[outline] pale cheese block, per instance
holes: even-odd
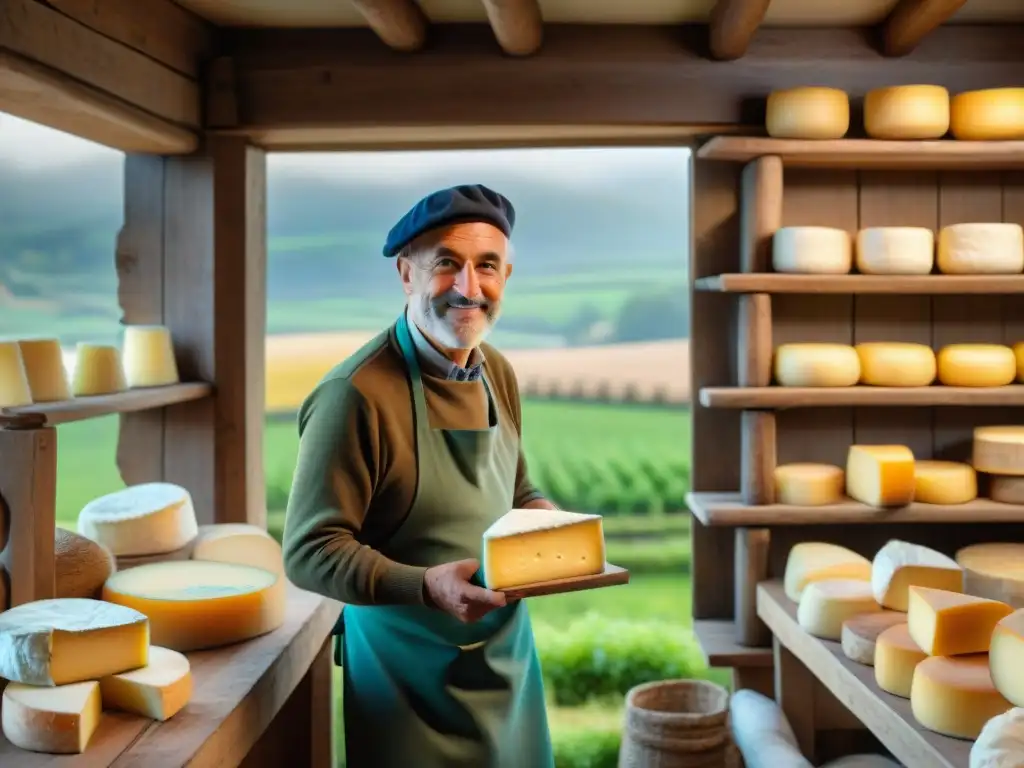
[[[892,227],[865,228],[858,231],[856,239],[856,265],[859,273],[878,275],[926,275],[932,273],[935,257],[934,233],[931,229],[919,227]]]
[[[833,465],[809,463],[794,463],[777,466],[773,473],[776,500],[778,504],[798,506],[819,506],[839,503],[843,498],[845,483],[845,477],[842,469]]]
[[[937,368],[935,353],[930,346],[915,343],[895,342],[863,342],[855,346],[861,369],[860,383],[866,385],[890,387],[918,387],[929,386],[935,379]]]
[[[995,686],[1004,697],[1016,706],[1024,706],[1024,677],[1021,673],[1024,668],[1024,610],[1017,610],[999,620],[993,630],[989,651],[990,669]]]
[[[30,387],[33,401],[37,403],[61,401],[70,399],[71,395],[67,372],[64,365],[62,348],[58,339],[23,339],[18,342]]]
[[[77,346],[72,384],[72,393],[75,397],[104,395],[122,392],[127,388],[119,350],[114,346],[93,344],[81,342]]]
[[[803,591],[798,604],[797,615],[798,624],[808,633],[819,638],[836,641],[841,639],[843,622],[855,616],[882,610],[873,597],[871,583],[855,579],[832,579],[811,582]]]
[[[55,531],[54,554],[55,582],[55,598],[100,598],[103,585],[116,568],[115,561],[112,553],[100,544],[83,536],[58,527]]]
[[[1024,383],[1024,342],[1018,342],[1012,346],[1015,357],[1017,369],[1017,381],[1020,383]]]
[[[986,723],[971,748],[969,768],[1020,768],[1024,763],[1024,708],[1016,707],[992,718]]]
[[[483,534],[483,564],[484,582],[488,589],[499,590],[552,580],[601,574],[605,567],[605,543],[601,516],[557,510],[513,509],[494,522]]]
[[[1018,543],[995,542],[976,544],[960,549],[956,554],[956,559],[964,571],[964,593],[1004,602],[1016,609],[1024,608],[1024,544]]]
[[[996,475],[989,478],[989,495],[992,500],[1010,504],[1024,504],[1024,477],[1020,477]]]
[[[192,696],[193,684],[189,660],[182,654],[173,650],[151,645],[148,665],[139,669],[102,678],[99,682],[103,707],[123,711],[160,721],[169,719],[186,706]]]
[[[18,343],[14,341],[0,341],[0,408],[9,407],[19,407],[32,404],[31,389]]]
[[[955,95],[950,102],[950,122],[952,135],[958,140],[1009,140],[1024,139],[1024,87],[1008,87],[968,91]]]
[[[876,639],[874,665],[876,683],[881,690],[903,698],[910,698],[914,674],[917,665],[928,657],[916,644],[911,637],[906,623],[899,623],[882,631]]]
[[[768,96],[766,108],[766,130],[769,136],[778,138],[817,139],[821,140],[842,138],[848,133],[850,122],[849,96],[839,89],[811,86],[772,91]]]
[[[988,654],[978,654],[953,657],[933,656],[922,660],[915,668],[910,698],[912,714],[920,725],[934,732],[960,739],[976,739],[988,721],[1010,709],[1012,705],[995,688],[990,674]]]
[[[772,264],[774,272],[794,274],[846,274],[851,271],[853,247],[849,232],[843,229],[818,226],[790,226],[777,229],[772,238]]]
[[[919,647],[930,656],[954,656],[988,652],[993,631],[997,623],[1013,611],[1011,607],[1002,602],[960,593],[912,585],[909,589],[907,621],[911,636]]]
[[[1008,346],[993,344],[953,344],[941,348],[937,356],[938,376],[939,382],[944,385],[962,387],[997,387],[1012,384],[1016,376],[1016,361],[1012,350]]]
[[[913,454],[908,447],[899,445],[854,445],[849,447],[846,471],[846,489],[848,497],[873,507],[884,508],[908,505],[913,501],[916,485]]]
[[[133,388],[164,386],[179,383],[179,374],[174,354],[171,334],[167,327],[159,325],[132,325],[125,328],[123,344],[123,364],[127,386]]]
[[[238,523],[199,525],[198,534],[191,548],[191,559],[205,561],[228,563],[262,568],[284,577],[283,555],[281,546],[266,530],[254,525]]]
[[[198,535],[198,526],[191,496],[186,489],[171,483],[154,482],[130,486],[90,501],[80,512],[77,525],[79,533],[104,545],[117,557],[125,556],[163,554],[178,550],[190,543]]]
[[[775,701],[751,689],[738,689],[729,698],[729,718],[733,740],[742,754],[745,768],[813,768],[813,764],[803,758],[791,726],[785,715]]]
[[[103,587],[103,600],[139,611],[149,618],[151,642],[155,645],[183,652],[219,647],[251,639],[277,629],[283,624],[286,605],[285,579],[267,570],[234,564],[187,560],[146,564],[115,573]]]
[[[778,385],[793,387],[847,387],[856,385],[861,375],[859,358],[854,348],[849,345],[826,343],[787,343],[777,347],[774,354],[774,377]]]
[[[874,662],[877,638],[883,632],[893,626],[906,623],[905,613],[889,610],[882,610],[852,617],[843,623],[841,638],[841,645],[845,656],[858,663],[869,666],[874,666]]]
[[[941,138],[948,132],[950,121],[950,96],[945,88],[935,85],[902,85],[869,90],[864,99],[864,130],[870,138],[889,140],[920,140]]]
[[[1018,223],[965,223],[949,225],[941,228],[938,237],[936,263],[941,272],[947,274],[1014,274],[1024,272],[1024,230]]]
[[[29,602],[0,613],[0,678],[38,686],[54,686],[90,680],[144,666],[148,662],[149,624],[145,615],[132,608],[92,599],[62,598]]]
[[[963,571],[956,561],[941,552],[909,542],[894,539],[889,541],[876,553],[872,565],[872,588],[875,599],[882,606],[900,612],[908,612],[909,587],[920,586],[955,592],[962,592]]]
[[[995,475],[1024,476],[1024,427],[1004,425],[976,427],[973,432],[972,465],[978,471]]]
[[[787,597],[794,602],[799,602],[807,585],[818,581],[834,579],[865,581],[870,588],[872,566],[868,559],[850,549],[834,544],[822,542],[800,542],[792,547],[787,558],[784,575],[784,590]]]
[[[914,498],[915,502],[943,505],[955,505],[967,503],[977,498],[978,492],[977,476],[974,468],[968,464],[960,462],[932,460],[920,460],[915,463],[915,491]]]
[[[35,752],[55,754],[79,754],[85,751],[101,720],[102,710],[99,684],[94,680],[54,687],[40,687],[12,682],[4,689],[0,711],[3,732],[8,741],[19,748]]]

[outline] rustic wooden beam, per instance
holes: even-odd
[[[772,0],[718,0],[711,12],[709,22],[709,47],[712,57],[719,60],[734,60],[744,56],[765,15]]]
[[[543,21],[538,0],[482,0],[491,26],[498,43],[504,52],[513,56],[526,56],[535,53],[540,47],[543,41]]]
[[[351,0],[354,7],[361,13],[372,30],[390,48],[398,51],[411,52],[421,49],[425,43],[429,22],[419,5],[413,0]]]
[[[908,54],[920,45],[924,38],[932,33],[966,4],[966,0],[900,0],[884,23],[883,30],[883,51],[888,56],[903,56]]]

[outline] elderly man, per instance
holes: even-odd
[[[390,231],[383,254],[395,258],[408,306],[394,324],[329,373],[304,402],[299,415],[300,446],[283,539],[288,577],[298,586],[346,603],[338,629],[344,676],[344,711],[348,768],[549,768],[553,765],[542,679],[526,607],[482,586],[478,564],[484,530],[512,508],[554,509],[529,482],[521,445],[521,410],[516,379],[507,360],[483,341],[499,316],[504,289],[512,271],[508,245],[516,214],[509,200],[482,185],[466,185],[435,192],[417,203]]]

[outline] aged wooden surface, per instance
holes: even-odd
[[[700,390],[699,399],[704,407],[727,409],[811,409],[825,407],[881,406],[890,407],[975,407],[1024,406],[1024,385],[978,388],[936,385],[925,387],[878,387],[860,385],[850,387],[816,388],[772,386],[768,387],[706,387]],[[989,338],[979,337],[967,324],[953,337],[960,340],[937,343],[937,347],[950,343],[1003,343]],[[827,341],[822,338],[806,338],[801,341]],[[975,298],[993,302],[991,298],[979,296]],[[875,341],[894,340],[871,337]],[[960,297],[950,301],[965,301]],[[998,311],[1001,305],[997,303],[994,309]],[[848,343],[830,339],[834,343]],[[860,337],[857,342],[869,340]],[[1013,341],[1024,340],[1022,336]]]
[[[564,578],[500,590],[508,599],[512,600],[608,587],[627,584],[629,580],[629,571],[613,564],[606,563],[604,571],[598,575]]]
[[[737,273],[725,274],[699,279],[696,284],[696,290],[733,293],[800,293],[928,295],[958,294],[1024,294],[1024,275],[865,275],[859,274],[835,275],[788,274],[767,272],[759,274]]]
[[[65,401],[40,403],[14,408],[0,408],[0,428],[7,426],[16,426],[36,421],[38,426],[47,425],[51,426],[108,415],[149,410],[210,397],[214,388],[208,383],[182,383],[167,386],[133,389],[114,394],[80,397]]]
[[[755,668],[772,668],[772,656],[771,649],[745,646],[737,642],[735,635],[735,624],[732,620],[696,619],[692,622],[694,633],[700,643],[705,660],[710,667],[732,667],[740,669]]]

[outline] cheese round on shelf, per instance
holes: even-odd
[[[1024,708],[1016,707],[989,719],[971,748],[969,768],[1018,768],[1024,761]]]
[[[943,87],[935,85],[903,85],[870,90],[864,97],[864,125],[866,134],[874,139],[893,140],[921,140],[942,138],[948,131],[950,123],[950,99],[948,91]]]
[[[189,660],[182,653],[165,648],[151,645],[148,666],[131,671],[102,678],[99,682],[103,708],[120,710],[163,722],[172,717],[188,703],[194,690]]]
[[[952,98],[950,105],[950,125],[953,136],[960,140],[1009,140],[1024,139],[1024,87],[1007,87],[970,91],[957,94]]]
[[[201,525],[191,550],[191,559],[202,561],[219,562],[257,567],[284,576],[283,556],[281,546],[266,530],[254,525],[239,523]]]
[[[776,348],[774,356],[774,378],[780,386],[801,387],[843,387],[854,386],[860,379],[860,363],[857,353],[852,346],[832,343],[787,343]]]
[[[995,475],[1024,476],[1024,426],[987,426],[974,428],[971,465],[978,471]]]
[[[55,531],[54,556],[55,584],[55,598],[98,598],[107,579],[116,569],[113,555],[102,545],[88,538],[58,527]]]
[[[90,344],[81,342],[77,346],[72,385],[72,393],[75,397],[104,395],[121,392],[127,389],[119,350],[115,346]]]
[[[1024,231],[1018,223],[962,223],[942,227],[939,231],[936,262],[939,270],[946,274],[1017,274],[1024,271]]]
[[[869,666],[874,666],[875,649],[878,636],[891,627],[906,623],[905,613],[889,610],[883,610],[852,617],[843,623],[841,639],[841,645],[845,656],[854,661]]]
[[[190,543],[198,534],[198,526],[191,496],[187,490],[174,484],[157,482],[134,485],[90,501],[81,511],[78,520],[78,532],[83,535],[106,546],[116,556],[147,555],[168,553],[180,549]]]
[[[825,140],[842,138],[848,133],[850,122],[850,107],[848,93],[832,88],[811,86],[772,91],[768,96],[766,108],[766,130],[769,136],[780,138],[809,139]]]
[[[881,632],[876,639],[874,664],[876,684],[884,691],[903,698],[910,698],[915,668],[928,657],[915,643],[911,637],[906,623],[897,623]]]
[[[1003,602],[955,592],[912,585],[909,590],[907,617],[909,631],[916,644],[929,656],[953,656],[988,652],[993,630],[998,622],[1014,610]]]
[[[1017,368],[1017,381],[1024,384],[1024,342],[1017,342],[1012,348],[1015,356]]]
[[[1000,387],[1013,383],[1016,375],[1016,361],[1012,350],[1008,346],[993,344],[953,344],[942,348],[937,355],[938,378],[940,383],[947,386],[970,387]]]
[[[968,464],[960,462],[929,460],[920,460],[915,463],[915,493],[914,498],[915,502],[943,505],[955,505],[967,503],[977,498],[977,477],[974,468]]]
[[[846,489],[848,497],[877,508],[904,506],[913,502],[916,485],[913,454],[908,447],[897,445],[854,445],[849,447],[846,471]]]
[[[79,754],[84,752],[101,720],[102,710],[99,684],[94,680],[55,687],[40,687],[11,682],[4,689],[0,711],[3,732],[8,741],[18,748],[35,752],[54,754]]]
[[[808,584],[823,580],[836,579],[848,580],[852,579],[864,581],[870,586],[871,574],[871,562],[856,552],[836,544],[821,542],[800,542],[792,547],[787,558],[784,574],[784,590],[787,597],[794,602],[798,602]]]
[[[1024,667],[1024,610],[1017,610],[1003,618],[997,623],[993,630],[989,652],[990,669],[995,687],[1008,700],[1016,706],[1024,706],[1024,680],[1021,676],[1021,671]]]
[[[796,274],[848,274],[852,269],[852,242],[849,232],[843,229],[818,226],[791,226],[777,229],[772,238],[772,264],[774,272]]]
[[[931,273],[934,265],[934,234],[931,229],[916,227],[869,227],[859,230],[856,237],[856,267],[861,274],[887,275],[926,275]]]
[[[0,341],[0,407],[19,407],[32,404],[31,390],[21,353],[19,343]]]
[[[127,386],[133,388],[164,386],[179,383],[179,375],[169,329],[160,325],[133,325],[125,327],[123,346],[123,364]]]
[[[1017,609],[1024,608],[1024,544],[1001,542],[975,544],[961,549],[956,554],[957,563],[964,569],[964,593],[1004,602]]]
[[[889,541],[876,553],[872,565],[872,588],[875,599],[881,606],[905,613],[908,609],[908,591],[911,586],[921,586],[957,592],[962,591],[963,571],[956,561],[942,553],[924,546],[894,539]]]
[[[796,506],[821,506],[842,502],[845,483],[843,470],[833,465],[809,463],[794,463],[777,466],[773,474],[777,503]]]
[[[61,401],[67,400],[71,398],[69,382],[63,360],[63,352],[58,339],[25,339],[18,342],[30,387],[33,401],[37,403]]]
[[[934,656],[924,659],[915,668],[910,697],[912,714],[921,726],[937,733],[961,739],[976,739],[989,719],[1008,711],[1012,705],[995,689],[990,673],[987,653],[953,657]]]
[[[147,564],[115,573],[104,586],[103,600],[140,611],[149,618],[151,642],[155,645],[183,652],[212,648],[248,640],[277,629],[284,621],[286,595],[284,578],[263,569],[233,564],[187,560]]]
[[[871,583],[855,579],[830,579],[809,583],[803,591],[798,603],[797,618],[799,625],[808,633],[819,638],[836,641],[841,639],[843,622],[855,616],[882,610],[873,597]]]
[[[1024,505],[1024,477],[1004,476],[990,476],[989,487],[989,495],[992,500],[1004,503]]]
[[[935,378],[937,370],[937,364],[934,352],[930,346],[921,344],[900,342],[864,342],[855,346],[861,369],[860,383],[865,385],[891,387],[921,387],[931,385]]]

